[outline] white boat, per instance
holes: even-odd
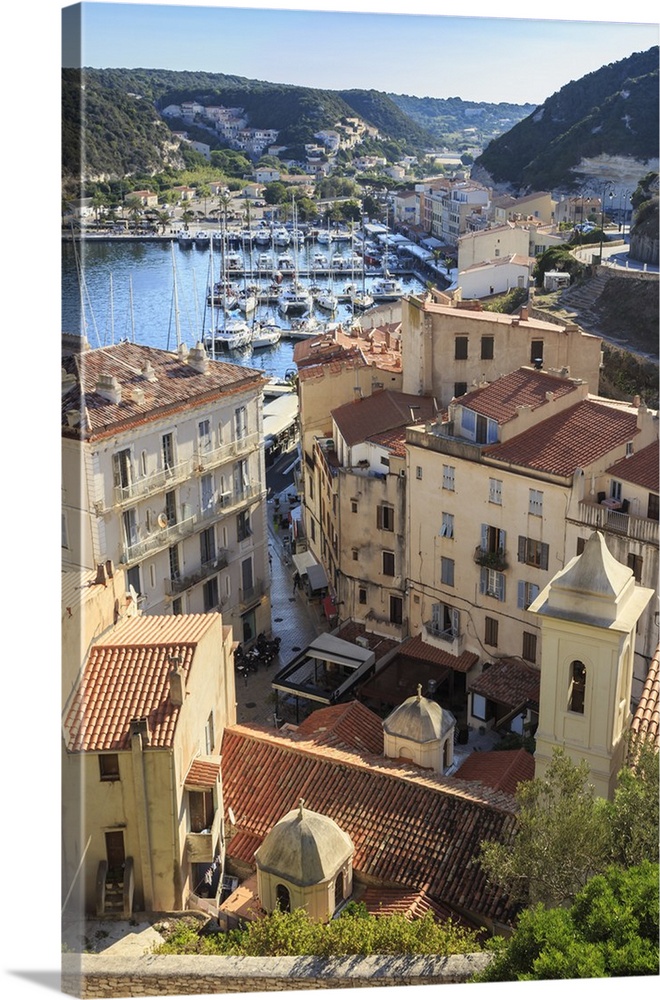
[[[305,339],[318,336],[324,329],[324,327],[315,316],[309,316],[302,319],[292,321],[288,336],[293,339]]]
[[[294,261],[292,256],[288,253],[278,254],[277,263],[277,268],[281,271],[294,269]]]
[[[271,240],[271,234],[270,229],[263,227],[257,229],[254,235],[254,242],[259,246],[270,246]]]
[[[322,309],[329,312],[335,312],[338,307],[339,301],[337,296],[334,292],[332,288],[329,287],[324,289],[320,289],[314,297],[317,305]]]
[[[193,243],[193,235],[189,231],[185,230],[180,230],[176,235],[177,242],[179,246],[184,247],[192,247]]]
[[[289,232],[284,227],[280,227],[275,229],[272,236],[273,245],[277,247],[288,247],[292,241]]]
[[[194,242],[197,247],[204,248],[210,246],[210,236],[208,232],[204,230],[200,230],[195,233],[194,238]]]
[[[283,289],[279,297],[279,308],[286,315],[303,315],[311,310],[313,303],[312,297],[308,288],[301,284],[300,282],[294,281],[290,287]]]
[[[243,289],[238,292],[237,300],[238,308],[247,316],[253,314],[256,308],[258,303],[256,294],[251,289]]]
[[[328,267],[328,259],[327,255],[320,253],[315,253],[313,260],[313,268],[315,269],[326,270]]]
[[[229,251],[226,255],[226,265],[229,269],[234,270],[240,269],[242,263],[242,259],[240,254],[236,251]]]
[[[359,289],[355,284],[350,284],[346,287],[345,292],[349,296],[353,309],[361,311],[370,308],[374,303],[374,297],[363,289]]]
[[[262,271],[269,271],[272,269],[273,261],[272,255],[268,253],[260,253],[258,257],[257,265],[258,269]]]
[[[238,291],[228,282],[216,281],[213,285],[208,294],[207,299],[208,304],[216,307],[220,309],[230,310],[235,309],[238,305]]]
[[[280,341],[282,334],[282,329],[273,323],[266,322],[255,323],[252,331],[251,346],[256,349],[274,346]]]
[[[204,345],[211,354],[225,351],[234,350],[251,344],[251,329],[245,321],[238,319],[225,319],[223,323],[211,330],[204,338]]]
[[[332,242],[332,238],[331,234],[329,230],[321,230],[317,235],[316,239],[318,243],[325,246],[329,246]]]
[[[402,285],[397,279],[385,274],[384,276],[374,279],[371,288],[373,296],[382,300],[396,300],[400,298],[405,294]]]

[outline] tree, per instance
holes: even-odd
[[[659,755],[648,741],[637,739],[630,742],[627,764],[618,775],[618,781],[613,800],[606,807],[607,819],[610,836],[610,855],[612,861],[625,867],[639,864],[645,860],[659,861],[658,846],[660,838],[659,803],[658,789],[660,781]]]
[[[289,198],[289,191],[286,185],[279,181],[275,181],[266,185],[264,191],[264,201],[269,205],[281,204]]]
[[[198,199],[202,199],[204,203],[204,216],[208,215],[207,214],[207,202],[211,195],[211,191],[210,187],[206,184],[199,184],[196,190],[196,194]]]
[[[588,766],[585,761],[576,766],[562,749],[555,749],[545,777],[521,783],[516,796],[519,806],[518,829],[512,846],[491,841],[482,843],[480,862],[490,880],[504,887],[511,897],[523,903],[542,902],[548,905],[559,905],[571,901],[595,872],[603,871],[608,862],[609,841],[605,800],[597,799],[592,786],[588,784]]]
[[[627,870],[614,866],[589,880],[570,908],[546,909],[541,903],[523,912],[512,936],[507,940],[496,938],[488,945],[494,952],[494,959],[485,970],[474,977],[474,982],[481,982],[658,975],[658,865],[645,861]]]

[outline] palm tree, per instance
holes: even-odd
[[[190,222],[194,220],[195,216],[195,212],[187,207],[183,212],[181,218],[185,228],[187,230]]]

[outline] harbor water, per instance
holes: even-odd
[[[266,289],[271,285],[280,255],[276,248],[228,249],[235,271],[228,270],[220,249],[179,246],[177,240],[89,239],[82,242],[62,241],[62,332],[84,334],[93,348],[127,340],[165,350],[175,350],[180,341],[192,347],[222,321],[222,311],[209,305],[208,294],[213,283],[226,275],[238,289],[248,283]],[[350,246],[325,247],[312,243],[302,246],[294,259],[302,284],[333,288],[340,297],[350,282],[369,288],[376,271],[367,271],[364,277],[352,267]],[[263,370],[270,378],[283,378],[292,367],[295,340],[286,334],[292,324],[273,301],[260,303],[254,317],[258,321],[271,321],[283,329],[282,339],[274,346],[254,350],[249,346],[226,353],[226,360]],[[350,326],[353,316],[350,302],[343,298],[332,315],[315,305],[310,315],[318,320],[320,333],[326,324]],[[416,293],[424,287],[418,278],[408,273],[398,276],[405,293]],[[289,286],[292,280],[285,269],[281,287]],[[326,268],[318,262],[323,256],[329,261]],[[232,310],[231,316],[241,317],[239,310]]]

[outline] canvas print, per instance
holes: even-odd
[[[647,977],[658,974],[658,23],[390,12],[84,2],[62,10],[61,578],[62,990],[75,996],[202,995],[283,990]]]

